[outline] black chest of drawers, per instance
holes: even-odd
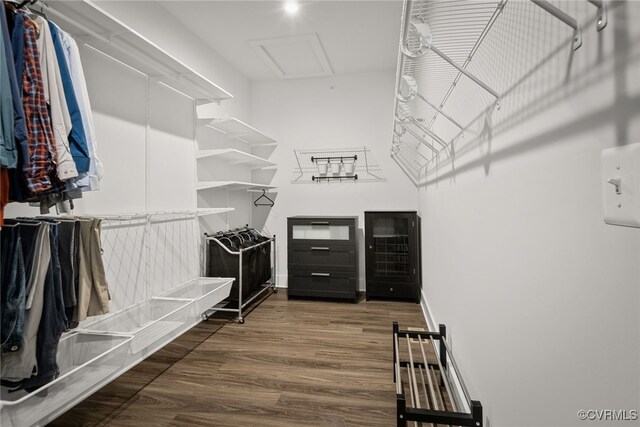
[[[356,303],[358,294],[358,257],[356,236],[358,229],[358,217],[318,217],[297,216],[288,218],[288,297],[316,297],[348,299]]]

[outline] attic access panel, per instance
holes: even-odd
[[[281,79],[307,78],[333,75],[333,71],[318,35],[314,33],[305,35],[255,40],[249,41],[250,45],[266,65]]]

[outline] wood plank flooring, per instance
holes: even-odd
[[[53,422],[53,426],[384,426],[395,426],[395,392],[392,374],[392,348],[391,325],[394,319],[403,327],[425,327],[420,305],[414,303],[379,301],[361,301],[357,304],[316,300],[287,300],[285,290],[268,298],[245,318],[245,325],[216,318],[202,323]]]

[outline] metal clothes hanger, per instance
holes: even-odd
[[[266,206],[270,207],[274,206],[274,201],[266,195],[266,191],[267,190],[263,189],[263,194],[258,198],[254,201],[254,206]],[[268,201],[264,203],[258,203],[259,199],[260,201],[261,199],[265,199]]]

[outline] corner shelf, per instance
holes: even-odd
[[[201,181],[197,183],[197,191],[200,191],[217,188],[226,189],[231,191],[246,190],[271,190],[275,188],[275,187],[263,184],[235,181]]]
[[[251,126],[238,119],[232,117],[230,118],[199,118],[197,122],[201,125],[207,126],[224,133],[227,137],[239,140],[250,144],[261,145],[273,145],[277,143],[277,141]]]
[[[228,161],[232,164],[241,164],[249,166],[253,169],[258,169],[277,165],[275,163],[260,157],[238,150],[230,148],[224,149],[202,150],[197,152],[196,157],[197,160],[212,158],[217,158]]]
[[[233,98],[233,95],[211,81],[190,67],[89,0],[69,2],[51,2],[49,6],[41,3],[48,14],[52,15],[61,24],[61,28],[74,36],[77,40],[125,64],[202,103],[209,101],[218,102],[225,99]]]

